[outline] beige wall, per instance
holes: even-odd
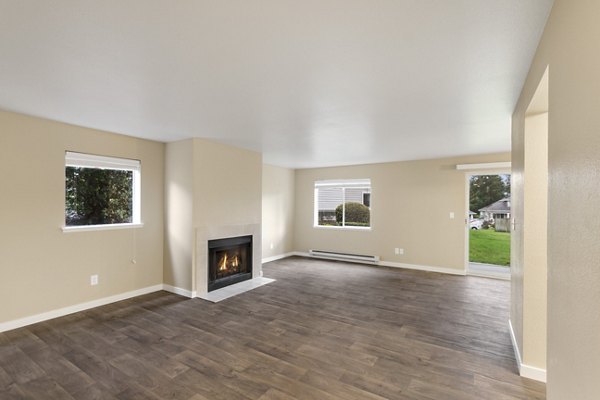
[[[221,225],[261,224],[262,199],[262,154],[202,139],[193,139],[194,149],[194,226]]]
[[[523,278],[523,335],[522,360],[524,364],[546,370],[547,282],[547,203],[548,181],[548,113],[529,116],[525,119],[523,187],[524,197],[524,217],[521,224],[523,241],[523,270],[519,272]]]
[[[511,233],[511,300],[510,321],[519,354],[523,354],[523,308],[524,286],[524,245],[523,224],[525,211],[523,206],[524,202],[524,136],[515,137],[514,134],[512,139],[511,170],[511,207],[513,226],[513,230]],[[522,122],[524,130],[524,119]],[[513,120],[513,127],[515,123]]]
[[[261,239],[260,228],[262,215],[262,157],[259,153],[233,147],[202,139],[191,139],[166,144],[166,156],[165,203],[166,207],[165,248],[165,283],[183,289],[200,293],[206,292],[206,262],[207,240],[216,235],[222,237],[252,234],[254,238],[253,270],[257,276],[261,272]]]
[[[169,285],[187,290],[192,290],[193,248],[194,244],[193,235],[193,167],[193,142],[191,139],[166,144],[165,171],[165,212],[164,283]]]
[[[466,178],[464,172],[455,170],[457,164],[509,161],[510,154],[491,155],[388,163],[343,167],[296,170],[296,184],[294,249],[303,252],[313,249],[336,251],[358,254],[380,255],[383,261],[451,269],[459,272],[465,269],[465,200]],[[371,202],[372,214],[370,231],[313,228],[314,181],[329,179],[350,179],[354,178],[371,178],[372,196]],[[404,248],[404,255],[395,255],[394,247]],[[455,219],[449,219],[449,212],[455,212]]]
[[[293,235],[295,188],[295,170],[263,164],[262,186],[263,190],[262,201],[262,257],[265,258],[282,255],[293,251]]]
[[[7,112],[0,112],[0,179],[2,194],[0,198],[0,302],[0,323],[162,283],[163,235],[163,178],[164,144],[112,134]],[[66,150],[111,156],[140,159],[142,164],[142,216],[143,228],[105,231],[63,233],[60,227],[64,225],[65,193],[64,159]],[[99,285],[90,287],[91,274],[99,274]],[[136,264],[130,262],[135,257]]]
[[[549,106],[548,123],[549,129],[548,172],[549,176],[548,201],[548,294],[547,399],[552,400],[572,399],[585,400],[597,399],[600,392],[600,346],[599,342],[600,316],[598,309],[600,302],[600,247],[598,239],[600,224],[595,216],[600,202],[600,156],[600,81],[597,76],[600,69],[600,54],[598,50],[600,2],[589,0],[556,0],[513,117],[513,163],[522,158],[524,143],[524,125],[525,113],[545,69],[549,66]]]
[[[201,294],[205,293],[207,289],[208,240],[226,237],[253,235],[253,277],[261,276],[262,266],[261,226],[262,214],[262,154],[202,139],[194,139],[194,227],[195,231],[194,276],[194,290]]]
[[[534,367],[546,371],[547,323],[547,214],[548,180],[548,75],[547,70],[541,79],[521,121],[517,122],[524,133],[513,137],[512,168],[512,192],[513,230],[511,237],[511,309],[510,320],[516,342],[517,349],[525,368]],[[529,375],[528,371],[523,371],[524,375]]]

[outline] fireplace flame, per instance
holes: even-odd
[[[226,271],[227,269],[227,253],[225,253],[224,257],[221,258],[221,261],[219,265],[219,271]]]
[[[226,272],[230,270],[237,270],[240,264],[240,259],[238,255],[230,255],[229,257],[226,251],[225,253],[220,259],[218,263],[218,271],[221,272]]]

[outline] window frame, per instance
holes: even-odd
[[[368,231],[372,230],[372,212],[371,201],[368,207],[370,212],[369,219],[369,226],[345,226],[345,202],[345,189],[361,189],[368,190],[371,195],[372,193],[372,188],[371,179],[338,179],[336,180],[328,180],[314,181],[314,195],[313,228],[318,229],[351,230]],[[319,187],[342,188],[342,201],[343,209],[341,226],[333,226],[319,225]]]
[[[63,232],[70,232],[93,231],[137,228],[144,227],[141,218],[141,161],[139,160],[82,153],[70,151],[66,151],[64,167],[66,172],[66,167],[85,168],[90,168],[107,170],[128,171],[132,171],[132,222],[124,223],[85,225],[66,225],[66,220],[61,228]],[[63,209],[63,217],[66,210],[66,198]]]

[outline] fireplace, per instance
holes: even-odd
[[[208,240],[208,292],[243,281],[248,280],[252,278],[252,235],[212,240]]]

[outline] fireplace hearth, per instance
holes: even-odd
[[[208,292],[243,281],[248,280],[252,278],[252,235],[236,237],[212,240],[208,240]]]

